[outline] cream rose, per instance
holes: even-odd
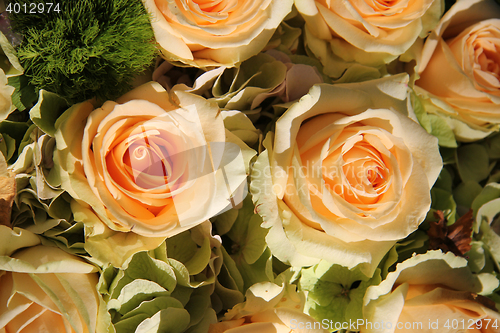
[[[233,0],[214,1],[210,0],[143,0],[147,9],[152,15],[152,26],[161,51],[166,60],[195,67],[233,66],[262,51],[280,23],[291,10],[293,0],[257,0],[253,1]]]
[[[371,66],[381,66],[395,59],[409,49],[419,37],[423,38],[437,23],[444,9],[443,0],[366,1],[320,0],[295,0],[296,7],[306,21],[305,33],[306,43],[316,57],[322,61],[325,66],[325,70],[330,76],[340,77],[346,68],[360,64]]]
[[[203,222],[239,201],[246,182],[246,162],[255,153],[233,134],[226,130],[219,108],[201,97],[176,90],[170,95],[157,83],[150,82],[133,90],[114,102],[108,101],[96,110],[89,101],[73,106],[57,122],[55,159],[61,173],[62,187],[76,200],[87,204],[110,229],[117,231],[129,231],[147,237],[168,237],[179,233]],[[79,210],[83,214],[89,216],[90,212]]]
[[[500,8],[494,0],[459,0],[443,17],[439,25],[429,37],[422,51],[422,60],[418,70],[420,77],[416,82],[415,90],[423,99],[427,112],[442,115],[454,131],[457,139],[464,141],[471,141],[479,139],[498,129],[500,124],[500,56]]]
[[[17,229],[13,230],[1,225],[0,238],[4,241],[0,246],[0,332],[11,333],[47,332],[88,333],[95,332],[98,314],[99,298],[96,287],[98,281],[97,268],[90,264],[57,248],[38,245],[22,250],[16,250],[23,246],[32,245],[40,242],[36,236],[24,230]],[[12,255],[12,246],[16,249]]]
[[[329,327],[321,324],[303,312],[305,300],[305,294],[302,292],[297,292],[294,285],[283,283],[279,285],[269,282],[253,284],[246,292],[246,301],[235,306],[226,313],[221,322],[215,324],[211,324],[208,333],[248,333],[252,332],[273,333],[277,332],[300,333],[327,333]]]
[[[421,332],[457,333],[462,332],[497,332],[500,325],[500,314],[494,309],[494,302],[477,294],[483,287],[478,277],[472,274],[467,266],[467,260],[463,258],[454,256],[451,252],[444,254],[440,251],[430,251],[425,254],[415,256],[397,265],[396,270],[388,274],[387,278],[377,286],[372,286],[368,288],[364,298],[364,323],[358,327],[361,333]]]
[[[420,125],[399,112],[406,112],[406,75],[393,77],[356,84],[316,85],[297,103],[291,106],[277,122],[275,134],[266,138],[266,151],[260,155],[252,173],[251,189],[257,211],[264,219],[263,227],[271,228],[266,239],[273,254],[281,260],[295,266],[307,266],[317,263],[322,259],[351,268],[359,264],[363,272],[370,276],[381,259],[393,244],[413,232],[424,219],[430,206],[430,189],[440,173],[442,165],[436,138],[426,133]]]

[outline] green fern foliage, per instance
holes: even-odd
[[[9,16],[13,30],[23,35],[23,42],[17,48],[18,57],[32,85],[58,94],[73,103],[97,97],[101,100],[113,99],[127,91],[133,78],[151,64],[157,52],[154,42],[154,37],[148,14],[140,0],[51,0],[54,4],[50,13],[45,5],[45,12],[32,14],[24,12],[24,8],[30,9],[30,4],[48,3],[48,0],[14,0],[21,5],[19,13],[11,12]],[[58,13],[53,9],[59,9]]]

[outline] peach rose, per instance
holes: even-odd
[[[464,141],[473,141],[484,137],[493,131],[498,130],[500,123],[500,59],[500,6],[493,0],[461,0],[456,3],[443,17],[438,27],[431,34],[425,44],[422,53],[422,60],[418,70],[420,77],[416,82],[415,90],[423,99],[427,112],[441,114],[454,131],[457,139]]]
[[[231,67],[262,51],[278,26],[290,11],[294,0],[257,0],[253,1],[231,0],[214,1],[202,0],[143,0],[147,9],[152,15],[152,26],[161,51],[166,60],[191,66],[204,68],[224,65]]]
[[[157,83],[149,82],[131,91],[114,102],[108,101],[96,110],[90,102],[78,103],[60,117],[57,123],[55,159],[61,173],[62,187],[76,200],[87,204],[111,230],[130,232],[149,237],[168,237],[179,233],[203,222],[239,201],[241,195],[236,195],[246,184],[246,161],[255,153],[240,140],[226,129],[219,108],[202,97],[179,91],[168,93]],[[86,217],[92,212],[79,209]]]
[[[363,272],[370,276],[381,259],[394,243],[416,230],[425,217],[431,203],[430,190],[440,172],[442,165],[436,138],[430,135],[417,123],[406,116],[407,75],[398,76],[356,84],[316,85],[277,121],[275,134],[266,138],[266,151],[260,155],[252,173],[251,189],[257,211],[264,219],[263,227],[271,228],[266,239],[273,254],[281,260],[294,266],[307,266],[317,263],[322,259],[351,268],[359,264]]]
[[[25,230],[16,229],[12,230],[0,225],[0,238],[3,242],[0,247],[0,332],[9,333],[17,332],[22,333],[40,332],[93,333],[96,329],[98,313],[98,307],[100,302],[96,287],[98,280],[97,268],[77,257],[69,254],[58,248],[39,245],[38,237]],[[19,250],[22,246],[31,246],[27,249]],[[13,246],[16,250],[12,254]]]
[[[423,39],[437,23],[444,9],[443,1],[439,0],[367,1],[317,0],[295,0],[296,7],[306,21],[305,33],[306,43],[316,57],[323,62],[327,74],[333,77],[340,77],[345,69],[357,64],[372,66],[381,66],[395,59],[407,51],[419,37]]]
[[[472,274],[467,266],[467,260],[463,258],[454,256],[451,252],[444,254],[440,251],[431,251],[421,255],[415,256],[397,265],[396,271],[389,273],[386,279],[377,286],[372,286],[368,288],[364,298],[364,319],[358,321],[359,327],[361,333],[421,332],[438,333],[478,332],[491,333],[499,331],[500,323],[500,315],[494,308],[494,302],[477,294],[483,287],[478,277]]]

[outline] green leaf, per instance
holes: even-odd
[[[474,181],[466,181],[461,183],[454,189],[453,194],[454,199],[457,204],[458,205],[466,207],[471,207],[472,203],[476,197],[482,190],[482,186],[478,183]]]
[[[462,181],[474,181],[479,182],[489,176],[489,160],[488,153],[485,147],[479,144],[468,144],[458,148],[456,155],[458,171]]]
[[[442,189],[448,192],[452,192],[453,179],[449,171],[445,168],[443,168],[439,176],[434,185],[434,187]]]
[[[5,120],[1,122],[0,123],[0,133],[4,133],[7,134],[14,139],[17,144],[19,144],[22,140],[26,132],[30,126],[31,125],[25,122],[18,122],[6,120]]]
[[[0,61],[1,67],[7,75],[12,75],[21,74],[23,71],[23,69],[19,62],[17,58],[16,52],[14,48],[5,35],[0,31],[0,46],[4,54],[5,55],[1,55],[7,57],[7,61]]]
[[[457,143],[455,139],[455,136],[452,129],[444,119],[437,115],[432,114],[428,114],[428,118],[430,123],[431,129],[430,133],[438,138],[438,142],[440,146],[454,148],[452,147],[457,147]]]
[[[401,262],[409,258],[416,253],[425,253],[427,250],[426,242],[428,238],[427,234],[421,230],[417,230],[411,234],[406,238],[402,240],[397,242],[394,246],[388,253],[382,266],[382,271],[381,273],[384,280],[387,275],[391,267],[397,262]]]
[[[214,218],[214,222],[213,223],[217,231],[217,234],[221,235],[221,236],[227,233],[231,229],[237,218],[239,213],[239,210],[235,209],[231,209]]]
[[[36,101],[38,97],[37,93],[36,88],[29,83],[29,79],[25,75],[13,76],[8,78],[8,84],[16,89],[12,95],[12,101],[14,105],[19,111],[23,111],[31,108]]]
[[[439,150],[440,150],[440,153],[443,160],[443,164],[445,165],[452,164],[454,165],[456,162],[456,148],[451,148],[443,147],[441,146]]]
[[[490,159],[500,159],[500,134],[496,134],[490,137],[486,138],[484,143],[485,145]]]
[[[7,162],[14,154],[15,150],[15,140],[12,138],[7,134],[0,134],[0,151],[4,156]]]
[[[38,102],[36,104],[30,111],[30,117],[33,122],[34,123],[47,134],[53,137],[56,130],[54,126],[57,119],[68,107],[66,100],[56,94],[42,89],[39,92]]]
[[[438,188],[432,188],[431,191],[431,197],[432,203],[431,207],[436,210],[441,210],[444,214],[448,221],[448,224],[453,224],[456,219],[456,204],[451,193]]]
[[[36,140],[37,136],[37,134],[39,131],[38,127],[34,124],[31,124],[26,130],[23,134],[23,135],[20,141],[18,149],[19,153],[23,151],[25,147],[31,144]]]

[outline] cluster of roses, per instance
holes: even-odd
[[[0,135],[0,332],[257,332],[326,332],[349,328],[343,324],[357,322],[360,332],[395,332],[409,327],[430,332],[500,332],[500,238],[498,231],[500,177],[494,163],[500,156],[500,43],[500,5],[493,0],[459,0],[444,14],[444,0],[360,1],[324,0],[144,0],[162,59],[148,80],[114,101],[99,103],[94,99],[68,107],[58,95],[41,89],[37,103],[29,110],[30,122],[21,124],[8,117],[15,109],[10,98],[14,91],[7,80],[23,71],[4,35],[0,42],[8,65],[1,74]],[[196,67],[204,72],[196,77],[179,78],[180,67]],[[446,234],[446,222],[459,226]]]

